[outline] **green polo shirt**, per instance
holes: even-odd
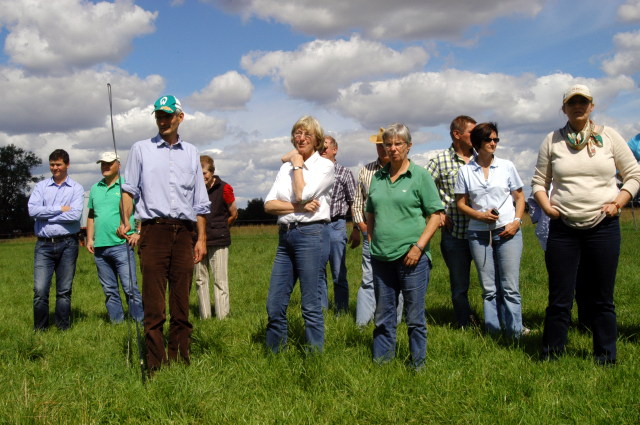
[[[106,183],[104,178],[101,181],[92,186],[88,203],[88,208],[94,210],[94,247],[99,247],[114,246],[123,244],[126,240],[120,238],[116,235],[116,231],[121,222],[119,209],[121,194],[120,184],[117,180],[109,188]],[[132,234],[135,226],[133,215],[130,220],[132,230],[127,234]]]
[[[375,214],[374,229],[370,246],[371,256],[381,261],[393,261],[405,255],[412,245],[417,242],[425,228],[427,217],[436,212],[444,209],[436,186],[431,175],[426,169],[417,166],[411,161],[408,170],[402,174],[392,184],[389,173],[390,163],[373,175],[371,183],[365,212]],[[423,250],[431,261],[430,243]]]

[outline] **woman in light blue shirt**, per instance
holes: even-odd
[[[507,336],[518,338],[523,332],[521,312],[521,299],[519,291],[519,268],[523,245],[521,227],[525,200],[522,188],[523,184],[512,162],[497,158],[494,154],[499,141],[497,123],[483,123],[476,126],[471,133],[471,143],[479,155],[459,170],[455,190],[458,209],[470,218],[468,237],[472,256],[477,269],[483,292],[485,324],[486,331],[490,333],[499,333],[504,326]]]

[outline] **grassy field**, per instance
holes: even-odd
[[[382,367],[371,362],[372,324],[360,332],[354,323],[356,293],[361,280],[360,248],[347,251],[351,314],[336,317],[332,309],[325,313],[326,341],[323,354],[306,357],[301,346],[304,340],[298,287],[294,292],[289,312],[289,351],[276,356],[265,354],[266,304],[270,271],[277,244],[276,227],[233,228],[229,267],[231,312],[227,321],[197,319],[197,298],[193,287],[190,302],[193,326],[192,365],[176,364],[159,372],[142,386],[135,342],[135,325],[132,329],[133,354],[127,367],[127,325],[110,325],[92,256],[81,248],[73,290],[71,329],[63,333],[53,327],[49,332],[33,334],[33,239],[0,243],[0,423],[185,423],[472,423],[537,424],[640,423],[640,338],[639,231],[634,230],[630,210],[622,213],[622,250],[616,288],[616,301],[619,329],[618,366],[609,368],[597,367],[591,359],[591,334],[571,328],[567,355],[555,363],[538,361],[547,292],[547,279],[543,255],[530,223],[524,225],[525,246],[520,278],[524,324],[534,331],[518,342],[486,336],[478,329],[455,329],[446,268],[439,251],[439,233],[432,243],[434,264],[425,304],[428,326],[427,358],[425,367],[418,374],[407,367],[408,344],[404,322],[398,329],[398,358]],[[480,291],[474,269],[470,297],[476,318],[483,320]]]

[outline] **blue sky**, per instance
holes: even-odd
[[[400,120],[408,125],[415,141],[409,157],[424,166],[432,153],[449,146],[448,125],[457,114],[469,114],[479,121],[496,120],[501,129],[498,155],[513,160],[525,184],[529,183],[539,145],[546,134],[565,123],[560,111],[562,91],[573,83],[589,84],[595,96],[595,123],[610,125],[628,139],[640,131],[638,80],[640,73],[640,0],[599,1],[479,0],[386,1],[382,0],[200,0],[91,2],[79,0],[4,0],[0,16],[0,85],[5,101],[0,103],[0,145],[12,143],[37,153],[43,160],[56,147],[70,151],[72,165],[69,172],[88,189],[101,177],[95,161],[101,152],[111,148],[106,82],[113,85],[115,130],[119,151],[124,160],[132,143],[156,134],[149,106],[163,94],[175,94],[183,103],[187,117],[180,130],[182,137],[214,157],[218,174],[234,187],[240,207],[250,199],[265,196],[277,172],[280,156],[291,147],[287,134],[301,115],[312,114],[339,143],[338,160],[354,172],[375,157],[375,149],[366,139],[379,128]],[[47,175],[47,166],[36,171]]]

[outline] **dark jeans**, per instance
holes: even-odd
[[[34,330],[46,330],[49,325],[49,294],[54,271],[56,275],[56,291],[55,324],[62,330],[68,329],[70,325],[70,320],[72,285],[75,273],[79,247],[78,241],[75,237],[66,239],[56,243],[40,241],[36,242],[34,257],[34,299],[33,303],[34,313]]]
[[[167,280],[169,284],[169,304],[170,322],[168,346],[168,359],[173,361],[178,359],[178,353],[185,362],[189,363],[190,336],[193,328],[188,319],[189,311],[189,298],[194,266],[193,255],[195,231],[195,222],[191,225],[183,224],[178,225],[168,224],[149,224],[143,223],[138,251],[143,279],[142,294],[147,361],[148,367],[153,370],[168,362],[164,344],[163,327],[166,320],[166,300]]]
[[[405,319],[408,330],[409,347],[411,354],[413,368],[420,369],[424,364],[426,355],[427,333],[425,311],[425,299],[430,275],[431,263],[427,256],[423,254],[415,267],[408,267],[403,264],[404,256],[392,261],[382,261],[371,257],[376,301],[375,323],[376,327],[373,333],[373,357],[375,361],[382,363],[394,357],[396,349],[397,309],[399,294],[403,294],[406,314]]]
[[[596,360],[602,363],[616,361],[616,352],[617,327],[615,309],[613,301],[614,287],[620,249],[621,238],[618,217],[605,219],[592,229],[578,230],[565,225],[561,219],[551,221],[549,235],[545,257],[549,278],[549,305],[546,311],[543,339],[543,357],[562,354],[565,349],[575,290],[580,294],[582,304],[591,315],[591,328],[593,332],[593,349]],[[580,279],[577,278],[580,265]]]

